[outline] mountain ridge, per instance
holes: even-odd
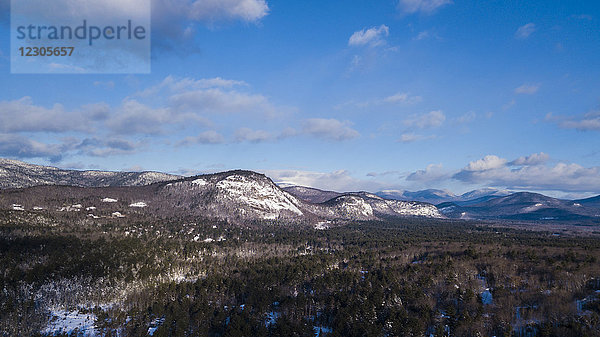
[[[13,188],[21,188],[42,185],[64,185],[86,187],[129,186],[140,186],[162,181],[172,180],[181,178],[181,176],[152,171],[134,172],[124,172],[93,170],[68,170],[50,166],[36,165],[14,160],[0,158],[0,189]]]

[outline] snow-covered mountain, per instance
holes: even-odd
[[[283,190],[305,201],[312,203],[322,203],[326,201],[330,200],[343,194],[338,192],[330,191],[326,191],[314,188],[302,186],[296,186],[292,185],[290,186],[281,186]]]
[[[439,204],[438,207],[441,213],[450,218],[493,219],[528,220],[541,221],[539,220],[577,221],[584,220],[598,222],[600,221],[600,206],[594,202],[598,197],[580,200],[565,200],[553,198],[536,193],[524,192],[520,192],[512,194],[478,202],[461,205],[453,202]]]
[[[24,162],[13,160],[0,158],[0,189],[13,188],[19,188],[43,185],[63,185],[87,187],[126,186],[138,186],[181,178],[180,176],[156,172],[124,172],[96,171],[90,170],[86,171],[70,170],[65,170],[54,167],[29,164]]]
[[[392,190],[384,190],[376,193],[377,195],[387,199],[404,200],[420,201],[438,205],[445,202],[454,202],[461,205],[476,202],[481,202],[495,198],[509,195],[512,192],[505,190],[501,190],[493,188],[483,188],[476,190],[470,191],[460,195],[456,195],[451,192],[446,190],[430,189],[418,191]]]
[[[443,217],[432,204],[387,200],[372,194],[364,193],[354,193],[341,195],[323,203],[312,203],[302,200],[278,187],[273,181],[264,175],[250,171],[237,170],[184,178],[141,186],[95,187],[58,186],[48,185],[19,189],[0,190],[0,209],[8,209],[16,211],[69,212],[94,219],[107,218],[126,218],[132,216],[150,216],[162,218],[204,218],[219,219],[239,223],[257,220],[280,220],[316,223],[325,220],[369,220],[381,217],[398,216]]]

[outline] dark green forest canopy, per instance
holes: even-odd
[[[0,330],[3,335],[36,334],[48,325],[51,306],[90,311],[96,318],[96,329],[105,335],[147,336],[149,329],[155,329],[154,336],[308,336],[320,331],[332,336],[443,335],[449,331],[454,336],[526,334],[588,336],[598,335],[600,313],[597,292],[600,288],[600,233],[596,228],[552,227],[536,224],[527,231],[523,225],[409,218],[384,221],[338,223],[325,230],[316,230],[311,227],[274,222],[252,223],[243,226],[203,219],[192,222],[175,219],[164,220],[148,218],[88,220],[77,216],[7,211],[0,214],[0,288],[4,289],[0,304]]]

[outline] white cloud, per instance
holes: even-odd
[[[399,140],[397,141],[404,143],[409,143],[417,141],[433,139],[436,137],[432,135],[427,136],[413,133],[405,133],[401,135]]]
[[[412,173],[406,177],[406,181],[429,182],[439,181],[449,178],[448,173],[445,172],[441,164],[429,164],[425,170],[418,170]]]
[[[217,88],[210,88],[212,89],[187,91],[175,94],[169,97],[169,102],[173,109],[179,111],[215,113],[255,113],[266,116],[271,117],[277,115],[277,110],[269,101],[265,96],[258,94],[251,94],[239,92],[231,90],[224,90]]]
[[[461,116],[457,118],[456,117],[456,122],[460,124],[464,124],[469,123],[476,119],[477,118],[477,114],[475,112],[471,111],[470,111]]]
[[[201,132],[198,136],[192,137],[187,137],[182,141],[177,144],[183,146],[195,144],[221,144],[225,142],[224,137],[219,133],[213,130]]]
[[[282,183],[316,188],[324,190],[330,190],[342,192],[358,191],[362,190],[369,191],[376,191],[381,189],[387,185],[371,180],[362,180],[352,177],[350,173],[345,170],[341,170],[330,172],[320,172],[293,170],[268,170],[264,173],[277,183]]]
[[[175,93],[180,92],[178,93],[194,90],[213,88],[231,88],[237,86],[248,86],[247,82],[241,81],[224,79],[219,77],[204,79],[182,78],[177,78],[169,74],[161,83],[150,87],[135,94],[137,96],[141,96],[146,97],[154,95],[158,93],[162,90],[167,89],[171,92]]]
[[[102,104],[90,105],[84,107],[79,111],[67,111],[62,104],[54,104],[51,108],[47,108],[34,104],[32,98],[27,96],[20,99],[11,101],[0,101],[0,131],[7,132],[50,132],[83,131],[90,130],[90,126],[88,122],[98,119],[104,118],[107,114],[108,106]]]
[[[453,175],[454,179],[471,184],[486,184],[491,186],[515,189],[547,191],[578,192],[597,192],[600,188],[600,167],[594,167],[586,168],[580,165],[572,163],[559,163],[553,166],[543,165],[547,158],[543,152],[526,157],[522,157],[510,162],[495,155],[489,155],[480,160],[471,163],[466,167]]]
[[[149,15],[148,9],[152,6],[153,15],[170,17],[177,16],[180,20],[185,19],[209,23],[224,20],[239,20],[249,22],[256,22],[268,15],[269,7],[265,0],[113,0],[91,1],[57,0],[40,2],[40,5],[33,8],[28,8],[28,14],[49,16],[57,18],[84,17],[94,17],[100,19],[113,17],[117,15],[124,15],[134,19]]]
[[[515,34],[515,38],[522,40],[526,39],[534,33],[537,29],[535,24],[533,23],[528,23],[518,28],[518,29]]]
[[[445,5],[451,4],[454,2],[450,0],[399,0],[398,4],[398,8],[405,13],[410,14],[416,13],[418,12],[422,13],[429,14],[433,12],[439,8]]]
[[[464,170],[471,171],[484,171],[499,168],[505,166],[507,160],[494,155],[488,155],[483,158],[476,161],[470,162]]]
[[[92,138],[87,138],[76,144],[76,140],[70,140],[70,151],[75,151],[80,154],[97,157],[105,157],[117,155],[128,155],[136,152],[145,145],[143,142],[135,142],[125,139],[112,137],[107,139],[102,139],[95,137]]]
[[[529,95],[534,94],[539,90],[540,86],[539,84],[523,84],[515,89],[514,92],[517,94],[527,94]]]
[[[112,115],[106,122],[106,126],[115,133],[124,134],[157,134],[163,132],[165,125],[184,122],[188,123],[192,121],[199,122],[200,120],[195,116],[189,115],[185,116],[176,112],[168,108],[153,108],[134,99],[125,99]]]
[[[205,114],[248,113],[253,113],[264,117],[273,118],[286,108],[275,107],[268,98],[260,94],[249,93],[235,90],[239,87],[249,87],[246,82],[236,80],[224,79],[219,77],[204,79],[183,78],[179,79],[168,75],[161,83],[140,91],[133,95],[145,98],[152,98],[159,97],[165,98],[167,107],[172,110],[174,114],[183,114],[187,116],[201,116]]]
[[[531,155],[527,156],[523,156],[516,159],[510,162],[509,165],[514,166],[529,166],[540,165],[545,163],[550,159],[549,155],[543,152],[539,152],[541,153],[535,153]]]
[[[413,39],[418,41],[426,39],[430,37],[430,35],[429,31],[422,31]]]
[[[273,136],[269,132],[262,130],[255,130],[248,128],[244,127],[239,129],[235,131],[235,140],[238,142],[246,142],[244,141],[256,143],[268,141],[272,140]]]
[[[0,156],[19,158],[31,158],[40,157],[47,158],[54,162],[61,160],[65,152],[70,147],[66,144],[48,144],[36,141],[19,135],[9,134],[4,134],[0,133]]]
[[[191,2],[187,8],[189,18],[198,21],[207,21],[211,22],[225,19],[226,20],[238,19],[248,22],[256,22],[268,15],[269,11],[269,7],[265,0],[197,0]]]
[[[420,96],[412,96],[408,93],[403,92],[399,92],[399,93],[386,97],[383,101],[387,103],[398,103],[413,104],[418,103],[422,101],[422,97]]]
[[[552,117],[551,115],[547,116],[547,120],[559,120],[559,124],[562,128],[571,129],[575,129],[581,131],[600,131],[600,110],[590,112],[580,117],[567,119],[565,120],[560,120],[560,118]]]
[[[339,141],[352,139],[360,136],[359,132],[350,127],[350,122],[346,121],[343,122],[336,119],[311,118],[304,121],[303,132],[323,139]]]
[[[389,27],[385,25],[382,25],[378,27],[373,27],[368,29],[364,29],[353,33],[348,42],[348,46],[363,46],[368,45],[372,47],[379,46],[385,44],[385,39],[389,34]]]
[[[409,127],[416,127],[422,129],[438,127],[442,125],[446,119],[445,114],[440,110],[435,110],[437,111],[432,111],[428,113],[420,115],[414,115],[410,118],[404,121],[404,124]]]

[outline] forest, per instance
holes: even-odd
[[[393,218],[385,220],[333,222],[317,228],[308,224],[262,221],[242,225],[207,219],[137,217],[92,219],[76,213],[0,211],[0,336],[7,336],[252,336],[600,336],[600,230],[594,227],[573,226],[557,229],[533,223],[517,224],[418,218]],[[91,327],[60,325],[67,313],[90,323]]]

